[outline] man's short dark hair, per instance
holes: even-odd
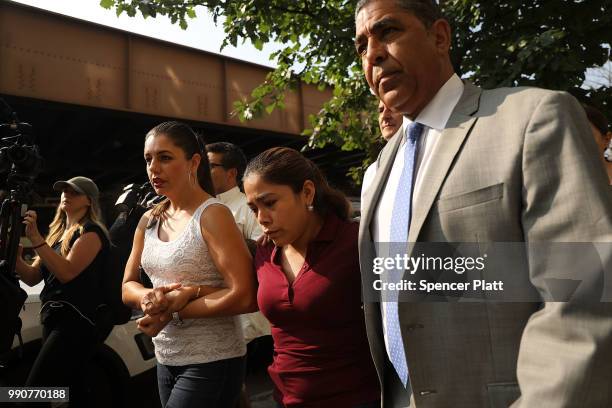
[[[237,145],[226,142],[217,142],[206,145],[206,151],[209,153],[214,153],[221,154],[221,165],[227,170],[234,168],[237,169],[237,182],[239,185],[246,167],[247,160],[244,153]]]
[[[602,136],[606,135],[608,131],[608,121],[602,112],[592,106],[587,104],[582,104],[589,121],[594,127],[598,129]]]
[[[435,21],[444,17],[439,6],[435,0],[395,0],[395,3],[401,8],[411,13],[423,23],[425,27],[429,28]],[[376,0],[359,0],[356,6],[355,15],[355,21],[359,13],[363,7]]]

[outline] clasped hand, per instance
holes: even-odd
[[[151,337],[156,336],[168,323],[172,318],[172,313],[183,309],[190,300],[190,295],[178,282],[173,284],[161,286],[153,289],[146,294],[141,300],[141,308],[145,316],[137,321],[139,330]]]

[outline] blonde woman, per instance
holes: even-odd
[[[103,303],[99,288],[99,283],[105,256],[109,246],[108,232],[101,221],[98,199],[99,195],[98,187],[91,179],[79,176],[66,181],[57,181],[52,188],[61,192],[61,200],[46,238],[41,235],[37,226],[37,215],[35,211],[27,211],[24,217],[25,233],[37,254],[34,264],[29,265],[19,255],[15,270],[26,284],[33,286],[44,280],[45,284],[40,296],[42,304],[40,313],[43,326],[43,345],[26,382],[26,386],[57,386],[70,387],[70,399],[73,406],[83,404],[82,387],[77,385],[82,369],[93,353],[97,340],[95,323],[97,306]]]

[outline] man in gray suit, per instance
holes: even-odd
[[[364,310],[371,350],[383,389],[383,407],[509,407],[612,407],[612,305],[595,299],[591,302],[435,302],[369,301],[375,257],[380,256],[378,242],[446,242],[487,244],[498,242],[553,243],[563,242],[612,243],[612,203],[601,166],[591,159],[596,151],[584,113],[576,100],[566,93],[530,88],[483,90],[463,81],[454,73],[448,53],[451,39],[450,27],[433,0],[360,0],[356,12],[356,48],[361,57],[366,78],[373,92],[392,110],[404,114],[403,131],[394,136],[382,150],[372,184],[364,194],[359,240],[360,258],[365,299]],[[546,290],[550,273],[542,259],[534,260],[526,250],[513,261],[525,266],[516,276],[541,292]],[[589,279],[610,290],[609,277],[604,276],[605,266]],[[604,251],[604,266],[609,265],[609,253]],[[403,251],[410,253],[411,244],[406,244]]]

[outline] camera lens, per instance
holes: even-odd
[[[6,154],[9,161],[12,162],[19,171],[32,175],[38,174],[42,165],[42,160],[38,154],[34,147],[14,145],[8,148]]]

